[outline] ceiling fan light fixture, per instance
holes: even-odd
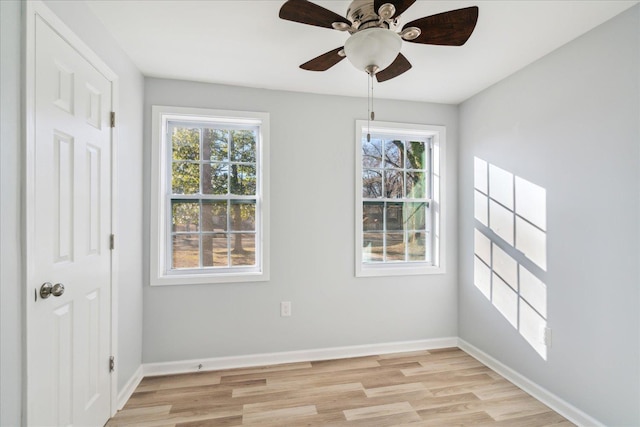
[[[396,58],[400,52],[402,41],[401,37],[394,31],[382,28],[371,28],[359,31],[349,37],[344,46],[344,50],[349,61],[358,69],[369,73],[375,67],[380,70],[384,69],[390,65]]]

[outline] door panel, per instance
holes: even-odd
[[[111,252],[108,246],[111,229],[111,133],[109,115],[111,108],[111,83],[38,16],[35,27],[35,90],[34,207],[34,223],[28,233],[35,236],[33,249],[27,253],[33,260],[34,271],[29,276],[29,286],[36,289],[36,296],[28,304],[27,332],[28,418],[30,425],[104,425],[111,412],[111,375],[109,371],[109,358],[111,354]],[[42,298],[37,291],[44,282],[64,284],[64,294]]]
[[[53,315],[54,326],[52,335],[53,355],[51,362],[51,366],[57,366],[57,371],[54,377],[53,386],[52,390],[56,390],[56,393],[50,394],[54,401],[54,405],[59,408],[57,416],[57,425],[68,425],[72,424],[72,405],[73,391],[72,382],[73,374],[72,370],[73,348],[73,304],[64,304],[54,310]]]
[[[54,248],[58,249],[53,261],[57,263],[66,262],[71,262],[73,258],[74,226],[73,228],[73,205],[74,195],[73,186],[74,166],[73,161],[74,143],[73,138],[58,131],[54,130],[53,134],[54,140],[54,169],[52,179],[54,190],[53,196],[56,207],[54,212],[55,218],[54,225],[55,227]]]

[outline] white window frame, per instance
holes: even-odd
[[[152,106],[152,143],[150,225],[150,282],[151,286],[164,285],[210,284],[221,283],[269,281],[269,133],[269,113],[251,112],[165,106]],[[208,121],[240,125],[257,126],[259,130],[257,145],[256,234],[256,266],[244,268],[215,269],[205,268],[172,270],[169,257],[169,244],[171,221],[171,210],[167,207],[171,200],[169,183],[170,171],[167,166],[171,155],[169,145],[165,139],[168,121],[190,121],[197,122]]]
[[[403,123],[357,120],[355,136],[355,271],[356,277],[396,276],[439,274],[446,273],[445,263],[446,243],[445,231],[446,227],[445,197],[446,193],[446,126]],[[431,234],[432,263],[423,262],[382,262],[368,263],[363,261],[362,251],[363,233],[362,218],[363,214],[362,179],[362,140],[366,137],[367,133],[392,136],[396,135],[409,136],[414,135],[421,138],[431,139],[432,149],[431,163],[429,172],[433,183],[432,198],[429,203]],[[439,179],[432,179],[435,175]]]

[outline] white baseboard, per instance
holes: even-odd
[[[462,339],[458,338],[458,347],[469,354],[488,367],[495,371],[514,384],[575,424],[581,426],[605,427],[605,425],[559,397],[535,383],[486,353]]]
[[[143,378],[144,369],[142,364],[138,368],[127,382],[123,388],[118,394],[117,401],[118,406],[117,407],[118,410],[121,410],[129,399]]]
[[[458,337],[446,337],[442,338],[413,341],[351,346],[284,352],[235,356],[156,363],[147,363],[143,365],[143,376],[153,376],[195,372],[250,367],[289,363],[346,358],[383,354],[454,347],[458,347]]]

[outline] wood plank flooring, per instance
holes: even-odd
[[[108,422],[107,426],[161,426],[184,427],[207,426],[278,426],[338,426],[353,427],[478,425],[483,426],[573,426],[570,422],[458,348],[324,361],[297,363],[261,367],[144,378],[123,409]]]

